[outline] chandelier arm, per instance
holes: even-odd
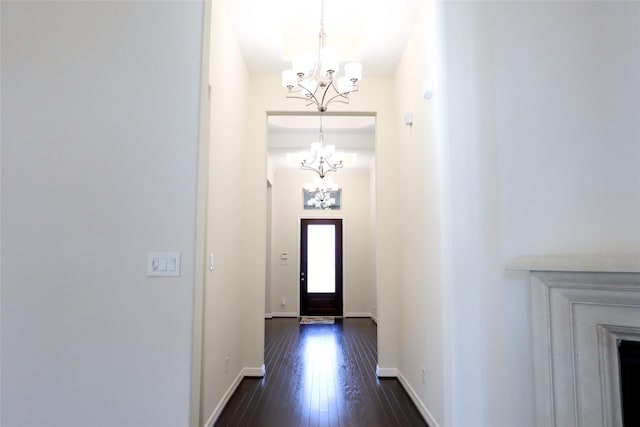
[[[325,107],[330,103],[324,103],[330,88],[334,88],[332,89],[337,92],[336,87],[335,89],[334,82],[333,74],[332,72],[327,74],[330,76],[328,78],[329,80],[327,84],[324,89],[322,96],[321,104],[324,108]]]
[[[307,106],[310,105],[314,104],[315,105],[320,109],[321,105],[315,95],[318,89],[317,87],[313,93],[312,94],[310,90],[309,89],[302,85],[299,80],[298,85],[298,86],[305,90],[310,96],[301,97],[297,97],[300,99],[304,99],[308,102]]]
[[[335,102],[338,103],[349,104],[350,102],[349,98],[345,96],[341,95],[337,95],[329,100],[327,103],[325,107]],[[338,99],[338,98],[342,98],[343,99]]]
[[[287,98],[294,99],[301,99],[307,101],[305,105],[305,107],[311,106],[312,105],[316,105],[311,99],[311,101],[307,98],[303,97],[289,96],[287,96]]]
[[[333,167],[329,167],[329,169],[328,167],[326,171],[325,169],[323,176],[327,176],[325,175],[331,172],[337,172],[337,169]]]
[[[317,92],[318,88],[317,86],[313,93],[303,84],[300,84],[305,82],[300,79],[298,79],[298,86],[303,89],[308,93],[310,94],[310,96],[317,100],[315,93]]]
[[[289,93],[286,97],[286,98],[291,99],[299,99],[308,101],[309,99],[309,98],[301,96],[289,95]]]
[[[315,169],[317,171],[321,178],[324,178],[325,175],[330,172],[336,172],[338,168],[337,168],[332,164],[325,161],[321,164]]]
[[[305,170],[313,172],[317,174],[322,179],[324,179],[327,174],[331,172],[336,172],[336,169],[330,169],[324,170],[324,168],[321,169],[308,166],[304,165],[301,165],[301,170]]]
[[[346,104],[350,104],[350,100],[347,98],[343,99],[335,99],[330,102],[334,103],[333,102]]]
[[[330,98],[324,104],[324,97],[323,95],[323,100],[324,106],[325,108],[333,102],[338,102],[346,104],[349,104],[349,94],[353,93],[358,91],[357,86],[354,90],[349,92],[341,93],[337,90],[332,81],[331,86],[336,94]],[[326,90],[325,92],[325,97],[326,95]],[[338,99],[338,98],[342,98],[343,99]]]
[[[329,85],[336,95],[340,95],[340,93],[336,86],[335,81],[336,80],[332,78],[327,88],[326,92],[328,92],[329,88]],[[333,78],[333,73],[332,76]]]
[[[294,89],[290,89],[286,96],[288,99],[301,99],[307,101],[306,106],[315,105],[321,113],[322,112],[326,111],[327,106],[334,102],[338,102],[346,104],[349,104],[349,94],[359,91],[357,88],[349,92],[343,93],[338,92],[333,81],[328,85],[326,86],[321,99],[316,96],[319,86],[314,93],[311,93],[308,88],[298,82],[298,87]],[[292,95],[293,93],[297,93],[302,91],[303,88],[306,92],[310,94],[310,96],[300,96]],[[335,94],[327,100],[326,98],[330,87],[334,89]]]
[[[316,96],[315,98],[315,91],[313,95],[304,85],[300,84],[300,79],[298,79],[298,86],[295,88],[289,88],[285,98],[292,99],[299,99],[307,101],[306,106],[314,105],[319,106]],[[304,96],[294,95],[302,91],[302,89],[305,89],[307,93],[311,94],[311,96]],[[316,90],[317,92],[317,87]]]
[[[318,166],[313,166],[318,159],[317,152],[309,163],[305,160],[301,161],[301,169],[311,171],[316,173],[321,177],[319,178],[324,178],[324,159],[320,158]]]
[[[328,159],[326,159],[325,162],[329,167],[332,171],[337,171],[337,169],[340,169],[344,167],[344,166],[341,160],[337,163],[333,163]]]
[[[338,98],[342,98],[346,100],[347,101],[339,101],[337,102],[349,103],[349,94],[357,91],[357,87],[355,90],[349,92],[341,93],[335,88],[333,84],[331,85],[335,91],[335,95],[330,98],[329,99],[326,103],[326,105],[328,105],[332,102]]]
[[[305,159],[304,158],[301,162],[301,167],[309,167],[309,165],[313,165],[316,161],[318,157],[317,158],[317,153],[313,153],[313,159],[310,160],[312,161],[308,161]]]
[[[307,101],[305,106],[309,106],[314,105],[318,106],[318,104],[311,98],[299,96],[296,96],[288,94],[286,96],[287,99],[299,99]]]
[[[321,175],[321,171],[319,169],[309,166],[302,164],[301,167],[302,170],[306,170],[310,171],[315,172],[319,175]]]

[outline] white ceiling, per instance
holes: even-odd
[[[370,77],[392,77],[414,21],[424,0],[324,0],[324,24],[328,45],[337,46],[341,51],[341,61],[360,61],[363,67],[363,79]],[[294,54],[303,49],[316,50],[320,24],[321,0],[223,0],[250,74],[279,74],[290,65],[289,61]],[[319,120],[317,115],[299,116],[269,116],[269,158],[274,168],[287,167],[285,153],[308,149],[311,140],[316,139],[319,128]],[[325,117],[323,125],[326,143],[335,144],[339,150],[358,153],[356,168],[369,167],[373,158],[375,121],[374,117],[355,116]]]
[[[414,21],[424,0],[324,0],[324,19],[328,45],[337,45],[342,51],[344,59],[360,61],[363,65],[363,76],[392,77]],[[298,45],[303,41],[305,48],[315,50],[320,24],[321,0],[225,0],[225,6],[250,72],[261,74],[279,73],[287,67],[287,62]],[[305,43],[310,40],[310,45]]]

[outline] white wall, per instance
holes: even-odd
[[[371,273],[375,259],[371,240],[370,217],[370,177],[368,171],[352,172],[343,169],[332,175],[335,183],[342,189],[342,205],[340,210],[303,210],[302,189],[305,184],[312,181],[313,173],[305,171],[281,169],[276,172],[273,188],[273,230],[271,271],[272,271],[271,312],[275,315],[299,315],[300,218],[343,218],[343,277],[344,315],[371,315],[375,302],[375,289]],[[288,252],[289,259],[286,265],[282,265],[280,258],[281,252]],[[285,306],[280,305],[283,298],[288,302]]]
[[[443,311],[443,288],[441,247],[440,184],[439,148],[435,136],[435,102],[423,99],[423,90],[435,81],[436,74],[434,29],[435,15],[433,4],[425,2],[396,70],[395,83],[397,117],[398,183],[399,203],[396,212],[396,220],[399,225],[400,274],[398,284],[400,294],[399,345],[399,373],[403,383],[417,398],[429,424],[444,425],[444,374]],[[406,113],[413,113],[414,121],[412,126],[405,125],[402,116]]]
[[[210,114],[209,169],[206,230],[207,266],[205,276],[201,406],[200,419],[202,426],[220,414],[227,393],[231,391],[245,365],[243,318],[245,314],[242,292],[244,285],[243,261],[244,255],[244,170],[243,161],[246,150],[246,133],[243,125],[248,103],[248,73],[227,17],[224,2],[212,2],[209,83],[211,87]],[[208,256],[212,252],[214,256],[214,270],[210,272]]]
[[[184,426],[189,424],[189,409],[196,202],[196,184],[203,2],[1,2],[2,75],[2,187],[1,398],[2,426]],[[146,278],[147,251],[181,251],[182,275],[176,278]]]
[[[444,230],[453,250],[447,255],[452,265],[453,364],[450,426],[534,426],[528,285],[526,276],[504,272],[505,262],[521,254],[570,253],[640,253],[640,147],[639,100],[640,90],[640,7],[639,3],[585,2],[455,2],[444,5],[446,46],[447,102],[450,187],[446,188],[450,199],[450,228]]]
[[[375,254],[374,261],[370,267],[370,275],[373,288],[374,296],[373,300],[374,304],[371,311],[372,317],[377,323],[377,308],[378,284],[376,263],[378,242],[377,237],[377,232],[376,228],[377,224],[377,215],[376,208],[377,202],[376,179],[375,162],[373,163],[369,176],[369,185],[370,191],[369,206],[370,218],[369,229],[370,235],[371,251]]]
[[[273,190],[271,181],[267,181],[267,202],[266,204],[267,216],[266,220],[267,224],[266,255],[266,268],[265,275],[266,273],[265,288],[265,316],[267,317],[272,311],[271,306],[272,294],[271,290],[272,270],[271,264],[272,250],[272,234],[273,196],[272,198]],[[271,179],[273,181],[273,174]]]

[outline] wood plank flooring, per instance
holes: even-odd
[[[396,379],[378,379],[375,374],[377,355],[376,324],[370,319],[350,318],[336,321],[334,325],[298,325],[298,319],[290,318],[266,319],[265,362],[266,378],[245,378],[232,397],[215,425],[219,427],[228,426],[300,427],[407,426],[427,426],[414,404]]]

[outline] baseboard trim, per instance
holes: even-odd
[[[247,367],[243,368],[224,394],[222,398],[205,424],[205,427],[212,427],[217,420],[232,396],[240,384],[243,378],[248,377],[264,377],[267,372],[264,363],[260,368],[252,367]]]
[[[426,406],[419,397],[418,395],[400,371],[397,371],[397,378],[400,383],[418,409],[422,416],[430,427],[440,427]]]
[[[345,314],[344,317],[349,318],[353,317],[354,318],[372,318],[372,314],[371,313],[357,312],[349,312]]]
[[[260,367],[248,368],[247,367],[243,368],[242,372],[240,373],[245,377],[264,377],[266,373],[266,368],[264,364]]]
[[[298,317],[298,314],[295,312],[272,312],[271,314],[272,318],[283,317]]]
[[[244,377],[243,373],[245,369],[243,369],[234,380],[227,390],[218,404],[213,411],[211,415],[205,424],[206,427],[212,427],[219,417],[227,403],[228,403],[231,397],[238,387]]]
[[[372,313],[364,312],[349,312],[342,316],[333,316],[339,318],[371,318],[377,324],[377,319]],[[273,312],[271,313],[265,314],[265,319],[280,318],[286,318],[299,317],[296,312]]]
[[[380,377],[385,378],[397,378],[399,372],[397,368],[381,368],[378,364],[376,367],[376,376],[380,378]]]

